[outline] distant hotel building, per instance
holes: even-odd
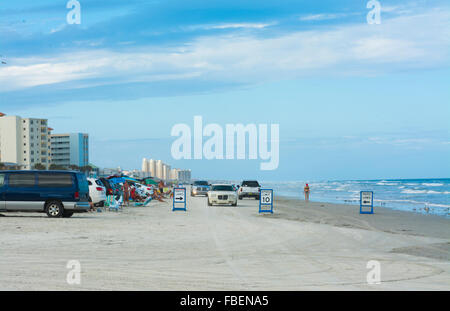
[[[75,165],[81,168],[89,165],[89,138],[88,134],[78,133],[72,133],[70,134],[54,134],[50,136],[52,164],[67,167],[71,165]]]
[[[41,164],[48,169],[50,164],[50,135],[52,129],[48,128],[48,123],[47,119],[26,118],[22,118],[18,116],[10,116],[0,113],[0,162],[7,163],[13,163],[20,167],[20,169],[29,170],[34,168],[36,164]]]
[[[155,177],[156,177],[156,161],[152,159],[148,160],[144,158],[143,160],[142,167],[142,172],[150,176]]]
[[[170,179],[173,180],[177,180],[181,182],[190,182],[191,180],[191,170],[172,169],[171,171],[170,169]]]
[[[166,164],[161,160],[157,160],[149,159],[144,158],[142,164],[142,171],[145,175],[154,177],[165,180],[176,180],[185,182],[189,182],[191,179],[191,171],[189,170],[172,169],[170,165]]]

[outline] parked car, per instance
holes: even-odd
[[[143,193],[143,194],[148,196],[153,194],[153,190],[151,186],[147,186],[142,184],[136,183],[135,184],[136,190],[139,192]]]
[[[89,189],[89,201],[93,203],[95,205],[93,206],[98,206],[103,207],[107,199],[106,194],[106,189],[101,181],[101,180],[93,178],[88,178],[87,181],[88,181]]]
[[[108,179],[102,177],[100,180],[105,188],[106,188],[106,195],[116,195],[115,190],[112,186]]]
[[[243,181],[238,190],[238,194],[239,200],[241,200],[245,197],[252,197],[259,201],[260,197],[260,190],[261,186],[260,185],[257,181],[251,180],[246,180],[248,181]]]
[[[209,192],[207,193],[208,199],[208,206],[212,206],[214,204],[230,204],[233,206],[237,206],[237,195],[235,190],[234,190],[232,185],[224,184],[213,184]]]
[[[191,189],[191,196],[203,195],[207,195],[209,190],[210,190],[210,184],[206,181],[196,181],[192,184]]]
[[[75,213],[87,212],[90,208],[89,200],[89,187],[86,177],[83,173],[72,171],[0,171],[0,212],[45,212],[48,216],[53,218],[60,217],[70,217]]]

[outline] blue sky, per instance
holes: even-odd
[[[91,163],[104,167],[140,168],[142,157],[161,158],[175,167],[192,168],[194,177],[240,179],[291,180],[405,178],[450,177],[450,171],[450,54],[450,6],[447,1],[381,1],[381,25],[367,25],[367,1],[234,1],[103,1],[81,0],[81,25],[67,25],[65,0],[3,2],[0,8],[0,54],[7,64],[0,67],[0,111],[8,114],[48,118],[54,132],[88,132],[91,139]],[[205,123],[280,124],[280,165],[276,171],[259,171],[259,160],[226,161],[173,160],[170,153],[172,126],[178,123],[193,125],[194,115],[202,115]]]

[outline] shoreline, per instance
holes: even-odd
[[[309,181],[311,191],[310,196],[310,200],[316,202],[322,202],[334,204],[344,204],[359,205],[360,197],[360,191],[373,191],[374,195],[374,207],[384,207],[395,210],[408,211],[421,214],[432,214],[446,217],[450,217],[450,178],[435,178],[413,179],[387,179],[365,180],[335,180]],[[304,199],[303,189],[306,182],[298,181],[289,181],[273,182],[267,181],[262,183],[266,187],[274,190],[277,195],[299,199]]]
[[[337,226],[355,228],[401,234],[408,234],[433,237],[447,239],[450,235],[450,220],[448,217],[432,214],[422,214],[409,211],[405,211],[397,210],[386,207],[374,207],[374,214],[359,214],[359,205],[345,204],[338,204],[326,202],[311,202],[306,203],[304,200],[279,196],[274,199],[274,210],[277,210],[283,218],[302,220],[296,217],[298,213],[302,213],[304,217],[304,221],[318,223],[323,223]]]
[[[374,200],[374,210],[377,209],[385,209],[402,212],[409,213],[426,216],[436,216],[448,219],[450,219],[450,213],[448,210],[446,214],[434,213],[425,211],[425,207],[419,210],[413,209],[414,210],[406,209],[400,209],[396,207],[392,207],[387,205],[384,206],[376,205],[375,204],[378,200]],[[309,203],[326,204],[352,206],[359,208],[359,200],[355,200],[354,203],[350,202],[341,202],[339,203],[327,201],[318,201],[310,199]],[[292,196],[288,195],[278,195],[273,197],[282,199],[289,200],[305,202],[304,199],[298,197],[293,195]]]

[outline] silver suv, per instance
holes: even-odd
[[[203,195],[207,196],[208,192],[210,189],[210,184],[207,182],[209,181],[196,181],[192,184],[191,189],[191,196]]]

